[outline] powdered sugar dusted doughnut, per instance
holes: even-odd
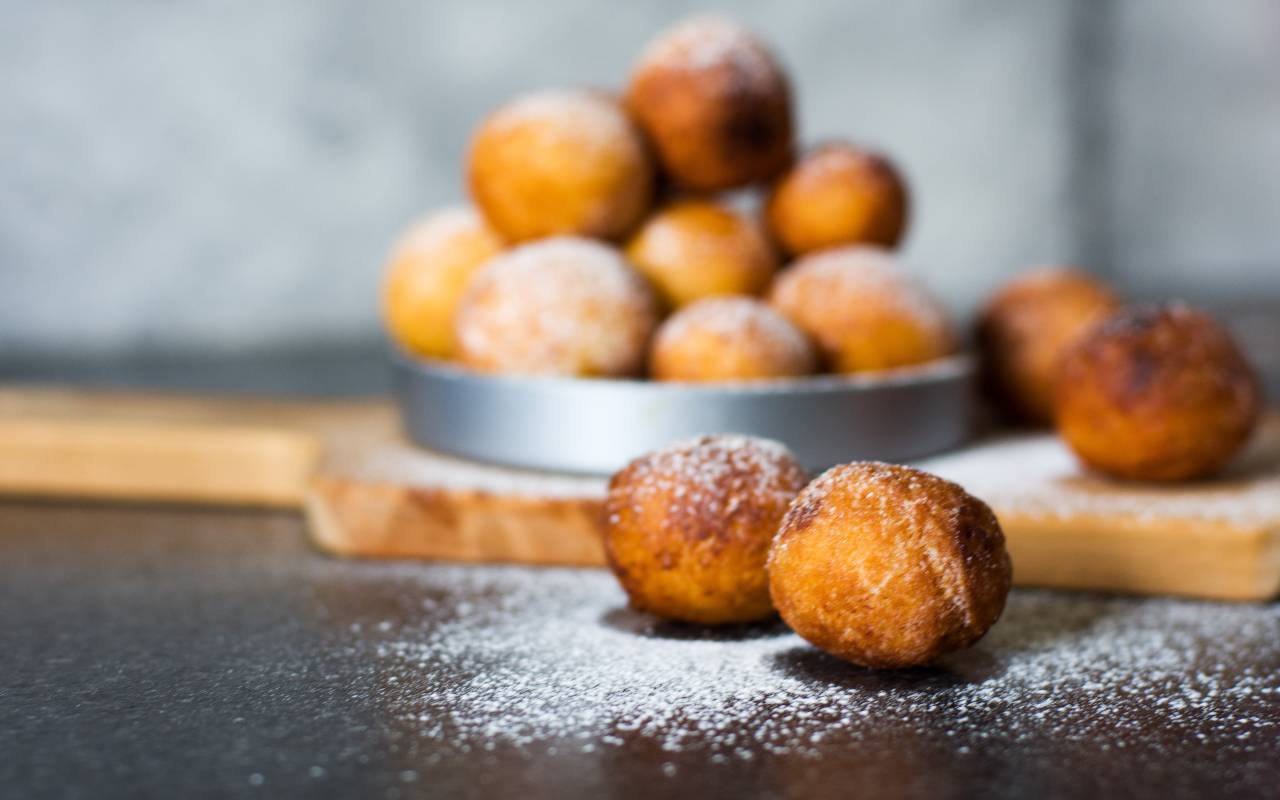
[[[987,505],[948,481],[909,467],[863,462],[834,467],[809,484],[794,501],[783,520],[768,561],[772,598],[783,618],[800,636],[833,655],[864,666],[887,668],[923,665],[946,653],[970,646],[985,634],[1002,613],[1011,582],[1011,566],[1000,525]]]
[[[635,460],[611,479],[606,504],[606,553],[611,567],[635,608],[667,618],[706,624],[748,622],[772,615],[765,566],[768,550],[782,516],[807,476],[785,446],[773,441],[741,436],[705,436],[675,444]]]
[[[935,299],[909,277],[889,253],[874,247],[850,246],[821,251],[799,259],[776,279],[769,295],[770,304],[812,338],[835,372],[854,372],[908,366],[940,358],[952,352],[956,343],[945,311]]]
[[[745,28],[720,16],[690,18],[662,34],[647,47],[633,69],[627,93],[627,105],[654,144],[663,168],[678,184],[694,190],[709,191],[740,186],[772,177],[789,165],[793,154],[791,96],[785,75],[769,50]]]
[[[475,276],[458,311],[457,334],[462,362],[477,369],[494,372],[592,377],[634,375],[642,370],[650,336],[657,322],[656,302],[644,280],[627,265],[616,249],[595,241],[571,237],[558,237],[520,246],[490,261]]]
[[[468,178],[472,196],[492,225],[510,240],[518,241],[559,234],[573,234],[617,240],[631,231],[649,208],[653,193],[653,167],[640,134],[615,99],[601,92],[566,89],[544,91],[520,97],[491,114],[474,134],[468,160]]]
[[[786,319],[761,301],[748,297],[713,297],[698,301],[680,310],[662,324],[655,336],[650,369],[655,379],[670,381],[730,381],[799,376],[812,373],[816,366],[816,354],[806,336]]]

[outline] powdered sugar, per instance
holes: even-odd
[[[1272,751],[1280,734],[1280,673],[1272,667],[1232,667],[1232,658],[1248,652],[1250,663],[1280,665],[1280,608],[1019,591],[1012,595],[1004,617],[978,646],[926,671],[876,673],[835,662],[778,626],[714,632],[662,624],[631,613],[611,576],[601,571],[429,566],[404,569],[405,590],[422,597],[446,623],[396,625],[375,646],[383,664],[385,707],[440,752],[530,746],[584,749],[654,746],[670,753],[697,752],[714,761],[736,761],[774,753],[808,760],[852,748],[920,738],[951,749],[1027,741],[1084,742],[1103,749],[1195,740],[1237,752]]]
[[[689,19],[675,26],[654,40],[641,54],[638,69],[654,66],[693,71],[701,71],[727,66],[732,69],[737,80],[749,83],[752,87],[771,88],[781,81],[781,75],[773,58],[763,44],[745,27],[725,17],[709,15]]]
[[[671,516],[716,519],[732,515],[736,509],[727,505],[748,499],[763,508],[785,509],[804,482],[804,472],[788,449],[781,443],[767,439],[737,435],[703,436],[677,443],[633,461],[618,477],[607,506],[613,510],[618,503],[635,503],[639,513],[649,498],[656,497],[672,503]]]
[[[1009,437],[922,463],[922,468],[958,483],[990,504],[998,512],[1040,515],[1059,518],[1088,515],[1138,518],[1142,520],[1185,519],[1267,526],[1280,530],[1280,420],[1272,419],[1261,429],[1249,447],[1225,473],[1215,479],[1189,484],[1140,484],[1115,481],[1086,472],[1060,438],[1050,435],[1029,435]]]

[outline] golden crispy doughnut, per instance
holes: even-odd
[[[955,484],[908,467],[866,462],[833,467],[807,486],[793,502],[784,519],[768,560],[771,595],[780,615],[795,632],[824,651],[857,664],[879,668],[900,668],[926,664],[946,653],[967,647],[979,640],[1001,615],[1011,583],[1011,567],[1001,528],[988,506]]]
[[[684,21],[660,35],[644,50],[632,72],[626,96],[628,108],[649,136],[664,170],[678,186],[697,191],[718,191],[771,178],[787,167],[793,155],[791,98],[787,80],[775,58],[759,40],[741,25],[719,17],[699,17]]]
[[[600,92],[581,90],[549,90],[520,97],[489,115],[474,134],[468,160],[468,179],[473,199],[492,225],[510,240],[518,241],[560,234],[571,234],[620,240],[640,222],[652,202],[654,180],[652,163],[640,134],[614,99]]]
[[[677,307],[707,296],[735,294],[758,294],[764,291],[777,268],[777,256],[757,223],[737,212],[715,202],[686,200],[674,203],[658,211],[647,220],[627,245],[626,256],[650,281],[670,306]]]
[[[773,613],[765,570],[768,549],[787,506],[805,482],[806,474],[787,449],[777,442],[741,436],[702,436],[638,458],[611,478],[605,506],[606,522],[605,546],[608,562],[635,608],[669,619],[705,624],[738,623],[764,619]]]
[[[774,238],[792,254],[798,255],[843,244],[867,244],[890,248],[898,244],[906,228],[909,210],[908,189],[901,175],[886,157],[844,143],[826,144],[803,157],[777,182],[767,199],[765,215]]]
[[[740,297],[708,297],[685,307],[666,320],[655,334],[650,362],[652,375],[656,380],[707,382],[778,378],[811,374],[816,367],[816,354],[806,336],[782,316],[756,298]]]
[[[808,334],[836,372],[855,372],[913,365],[944,357],[954,350],[955,340],[946,313],[940,304],[907,276],[893,257],[880,249],[862,246],[846,246],[804,256],[777,277],[768,297],[771,305]]]
[[[450,208],[435,213],[413,224],[395,246],[385,271],[382,296],[384,321],[389,335],[405,350],[428,357],[451,358],[455,354],[454,319],[457,305],[473,272],[503,249],[503,242],[478,213],[469,208]]]
[[[1224,465],[1244,444],[1260,416],[1262,402],[1258,379],[1227,331],[1207,315],[1181,304],[1125,308],[1103,321],[1064,354],[1058,379],[1057,426],[1062,437],[1086,465],[1118,477],[1137,480],[1172,481],[1206,476]]]
[[[986,382],[994,397],[1014,416],[1036,424],[1047,425],[1052,423],[1058,363],[1064,350],[1117,307],[1119,298],[1105,284],[1078,270],[1067,268],[1043,268],[1015,278],[994,295],[980,314],[977,329],[977,342],[982,354]]]
[[[644,280],[629,267],[615,248],[593,240],[570,237],[555,237],[519,246],[491,260],[474,276],[460,306],[456,322],[461,361],[478,370],[507,373],[594,377],[635,375],[642,370],[650,337],[657,322],[656,301]]]

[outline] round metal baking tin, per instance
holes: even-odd
[[[626,380],[507,376],[477,373],[444,363],[394,355],[395,380],[405,431],[417,445],[467,458],[517,467],[576,473],[611,473],[637,456],[678,440],[706,433],[737,433],[766,437],[786,443],[806,468],[814,471],[852,460],[906,461],[954,447],[969,436],[975,402],[972,358],[960,355],[912,368],[865,374],[720,384],[700,384]]]

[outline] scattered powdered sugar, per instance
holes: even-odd
[[[1124,516],[1143,520],[1186,519],[1268,526],[1280,530],[1280,422],[1272,421],[1261,430],[1246,451],[1221,475],[1206,481],[1168,485],[1121,482],[1088,473],[1058,437],[1043,434],[1008,437],[953,454],[925,461],[919,467],[958,483],[1002,513],[1042,514],[1056,519],[1088,515]]]
[[[386,445],[375,448],[353,447],[341,452],[336,462],[365,482],[448,490],[481,492],[491,496],[585,500],[599,501],[605,496],[606,479],[599,477],[533,471],[477,462],[405,444],[393,446]]]
[[[474,277],[458,312],[457,333],[462,350],[474,364],[520,374],[623,375],[637,372],[642,365],[648,340],[657,321],[656,303],[647,285],[625,262],[616,250],[593,240],[567,236],[549,238],[514,248],[488,262]]]
[[[642,513],[651,497],[671,503],[668,513],[671,518],[717,520],[732,516],[738,509],[737,504],[747,501],[764,508],[785,509],[805,481],[805,473],[786,446],[774,440],[740,435],[707,435],[679,442],[636,459],[614,479],[607,508],[611,511],[611,522],[617,522],[618,503],[631,503],[638,514]]]
[[[879,673],[836,662],[777,625],[716,631],[659,623],[628,611],[613,578],[604,571],[494,567],[426,566],[411,572],[413,587],[431,609],[431,622],[400,624],[377,643],[386,708],[441,753],[553,744],[581,749],[636,747],[641,740],[670,753],[695,751],[721,763],[775,753],[806,759],[885,742],[920,738],[961,747],[1049,741],[1054,751],[1072,741],[1103,749],[1195,742],[1240,753],[1271,753],[1280,743],[1280,607],[1127,599],[1033,591],[1015,591],[1002,619],[976,648],[949,657],[933,669]]]

